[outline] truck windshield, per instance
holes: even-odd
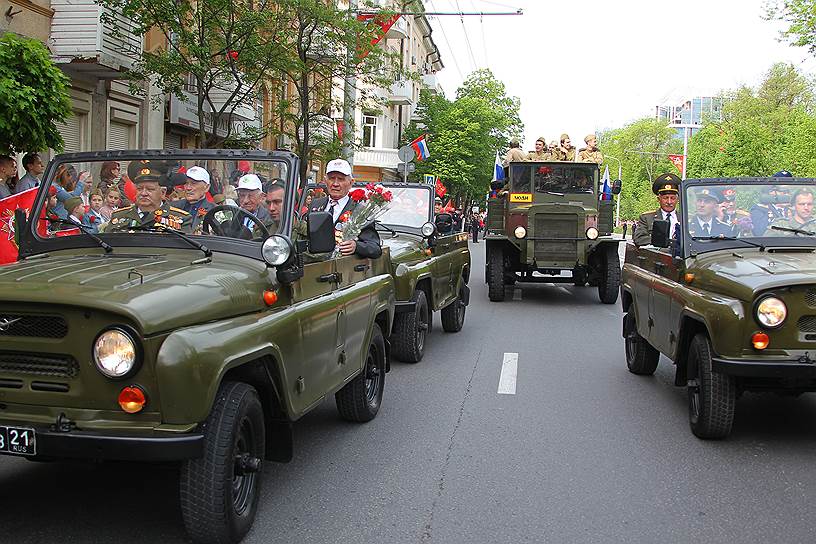
[[[549,192],[564,193],[576,193],[591,194],[593,190],[594,173],[598,167],[571,163],[561,165],[543,165],[533,167],[533,179],[536,192],[545,193]]]

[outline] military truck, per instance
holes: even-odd
[[[650,246],[627,245],[622,277],[623,334],[628,371],[638,375],[651,375],[656,371],[661,353],[674,363],[674,384],[687,389],[689,424],[694,435],[706,439],[724,438],[730,433],[738,398],[745,392],[773,392],[783,395],[795,395],[816,390],[816,223],[813,216],[815,179],[777,178],[721,178],[684,181],[679,194],[685,213],[679,213],[679,238],[670,237],[668,221],[654,221]],[[736,197],[726,200],[723,193]]]
[[[601,303],[612,304],[617,300],[620,280],[619,239],[613,236],[613,200],[599,198],[599,166],[594,163],[552,162],[512,162],[506,170],[507,179],[505,187],[493,186],[500,194],[488,200],[485,276],[490,301],[502,301],[505,297],[505,286],[518,282],[571,283],[577,286],[597,286]],[[610,188],[612,195],[620,192],[620,180],[616,180]],[[561,276],[562,271],[570,271],[572,276]]]
[[[0,453],[40,460],[75,458],[179,463],[181,511],[188,534],[196,542],[239,542],[248,531],[257,510],[264,461],[287,462],[293,457],[293,424],[332,394],[342,418],[361,423],[375,418],[381,405],[389,359],[389,341],[394,316],[395,292],[386,248],[382,259],[319,258],[335,246],[332,216],[323,212],[310,214],[307,240],[292,240],[298,158],[291,153],[223,150],[97,152],[59,155],[50,163],[31,213],[17,210],[15,228],[20,237],[20,261],[0,268]],[[102,161],[118,161],[132,176],[160,176],[162,171],[198,165],[222,180],[229,179],[239,161],[248,161],[254,175],[285,180],[285,199],[273,233],[253,214],[230,205],[199,209],[205,234],[197,235],[175,228],[188,220],[178,207],[165,203],[141,219],[130,212],[154,208],[158,184],[139,183],[135,209],[113,213],[111,233],[90,234],[69,221],[53,220],[43,212],[56,171],[68,165],[98,177]]]
[[[407,184],[385,183],[385,187],[392,193],[393,197],[388,209],[378,220],[378,228],[384,246],[390,249],[391,271],[395,281],[396,295],[396,313],[391,341],[394,357],[405,362],[416,363],[423,358],[427,333],[431,330],[434,311],[440,311],[443,330],[447,332],[459,332],[463,326],[470,293],[468,285],[470,270],[470,255],[466,234],[455,228],[450,213],[434,215],[434,190],[430,185],[411,183]]]

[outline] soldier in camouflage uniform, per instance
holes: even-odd
[[[537,139],[535,143],[535,151],[530,151],[527,156],[527,161],[548,161],[553,160],[550,154],[547,150],[546,139],[542,136]]]
[[[597,139],[595,134],[589,134],[584,139],[587,147],[579,151],[578,158],[578,162],[593,162],[598,164],[602,164],[604,160],[603,155],[597,147]]]

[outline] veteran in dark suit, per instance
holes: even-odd
[[[172,202],[172,206],[185,211],[191,216],[191,231],[195,234],[200,234],[202,230],[203,218],[209,210],[216,206],[207,200],[205,196],[210,187],[210,176],[207,170],[199,166],[192,166],[185,172],[184,193],[185,199]]]
[[[336,226],[344,213],[353,211],[358,204],[349,195],[353,180],[351,167],[348,162],[342,159],[334,159],[327,164],[326,173],[326,181],[328,196],[323,198],[313,199],[308,211],[325,211],[332,214]],[[338,243],[338,249],[342,255],[350,255],[354,254],[364,258],[379,258],[382,253],[381,241],[373,223],[364,227],[356,240],[349,240]]]
[[[656,210],[640,214],[633,236],[634,243],[638,246],[648,245],[651,241],[652,226],[655,220],[665,220],[670,221],[670,232],[673,237],[678,221],[676,208],[679,197],[679,189],[680,181],[679,177],[670,173],[660,175],[653,181],[653,193],[657,195],[660,207]]]
[[[695,216],[689,219],[688,231],[692,236],[706,238],[710,237],[725,236],[729,237],[733,235],[733,227],[721,221],[717,217],[717,210],[723,198],[721,193],[717,188],[701,187],[694,190],[695,200]]]
[[[189,213],[162,200],[167,190],[162,184],[166,178],[167,171],[166,164],[161,161],[149,160],[133,160],[128,167],[128,175],[136,187],[137,194],[135,204],[118,210],[112,214],[110,222],[106,225],[105,232],[123,232],[139,227],[162,226],[191,233],[191,217]]]

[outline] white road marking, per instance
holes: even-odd
[[[570,290],[568,288],[561,286],[559,286],[557,287],[563,291],[568,294],[572,294]]]
[[[500,394],[508,394],[512,395],[516,393],[517,368],[518,362],[518,353],[504,353],[501,373],[497,393]]]
[[[522,300],[522,293],[521,289],[515,287],[513,295],[513,300],[518,301]]]

